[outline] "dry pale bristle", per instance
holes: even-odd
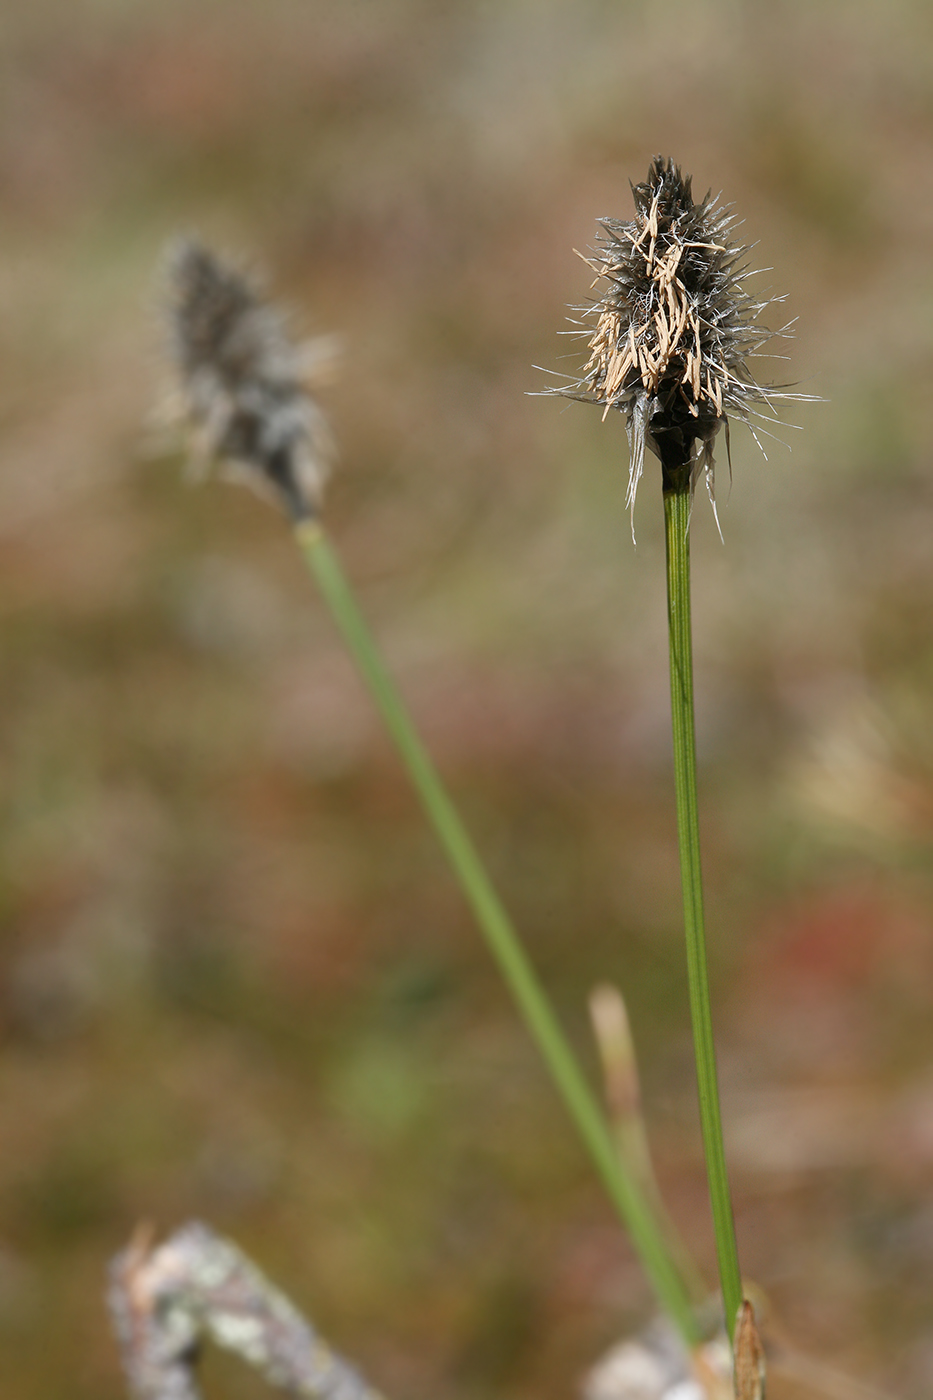
[[[295,346],[286,332],[283,315],[265,302],[249,278],[196,240],[177,241],[169,254],[168,305],[172,357],[177,373],[182,411],[192,431],[194,455],[202,463],[218,462],[234,468],[266,493],[275,496],[294,520],[315,515],[334,453],[330,429],[307,384],[308,347]]]

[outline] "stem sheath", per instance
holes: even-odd
[[[690,1005],[697,1073],[700,1114],[726,1326],[731,1341],[743,1295],[735,1235],[734,1220],[725,1159],[713,1033],[705,936],[699,837],[692,654],[689,529],[692,500],[688,470],[667,481],[664,496],[666,539],[673,742],[678,831],[683,892]]]
[[[380,656],[335,553],[318,521],[302,521],[296,528],[296,536],[307,563],[380,712],[489,947],[614,1206],[624,1224],[659,1299],[689,1347],[699,1342],[699,1330],[684,1284],[641,1185],[618,1159],[613,1140],[594,1096],[580,1070],[541,985],[469,837],[417,733],[406,708]]]

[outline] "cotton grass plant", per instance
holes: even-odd
[[[334,440],[316,398],[316,374],[332,347],[326,340],[297,345],[290,337],[284,316],[265,299],[254,278],[194,239],[176,243],[166,265],[169,341],[175,375],[174,412],[188,430],[194,464],[201,473],[214,466],[240,477],[281,508],[304,560],[378,710],[474,917],[583,1144],[629,1237],[704,1394],[721,1395],[724,1378],[701,1349],[703,1282],[664,1208],[651,1167],[624,1004],[607,988],[595,995],[592,1010],[606,1078],[609,1121],[583,1074],[505,908],[399,693],[356,599],[324,521],[324,488],[334,456]],[[763,1393],[763,1365],[751,1304],[744,1298],[724,1154],[708,980],[700,863],[691,645],[689,532],[695,487],[703,479],[715,510],[714,442],[731,419],[745,422],[757,436],[787,391],[760,387],[747,365],[771,337],[758,318],[774,299],[760,299],[748,288],[747,247],[731,241],[735,217],[715,199],[693,200],[690,182],[672,162],[656,158],[644,183],[634,186],[635,219],[602,221],[599,246],[586,260],[602,290],[580,315],[590,355],[578,379],[551,391],[623,413],[630,446],[627,504],[632,514],[648,452],[659,460],[665,519],[675,782],[687,945],[687,963],[703,1136],[721,1284],[724,1331],[735,1344],[735,1392],[748,1400]]]
[[[700,852],[693,681],[690,567],[690,527],[696,484],[703,478],[715,514],[715,442],[724,428],[728,455],[730,416],[748,425],[758,441],[757,427],[775,418],[777,401],[806,397],[759,384],[748,365],[776,333],[761,325],[759,316],[782,298],[759,297],[750,289],[749,246],[732,240],[737,216],[710,194],[696,202],[691,181],[670,159],[654,158],[645,181],[632,187],[636,215],[630,222],[603,218],[599,246],[585,261],[595,274],[601,294],[580,312],[590,355],[578,380],[553,392],[602,407],[604,420],[613,409],[623,413],[629,442],[629,476],[626,502],[632,517],[647,450],[659,460],[665,523],[670,674],[675,787],[686,940],[687,969],[702,1133],[726,1326],[731,1340],[744,1302],[724,1146],[710,996]]]

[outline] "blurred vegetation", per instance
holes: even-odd
[[[144,426],[163,384],[154,273],[166,238],[185,227],[262,263],[303,331],[341,334],[345,365],[325,403],[343,447],[329,514],[371,619],[567,1023],[595,1073],[584,1008],[592,982],[610,977],[626,991],[640,1048],[650,1126],[671,1210],[713,1277],[686,1015],[669,751],[660,500],[642,487],[634,551],[623,506],[626,450],[621,421],[529,396],[576,346],[556,335],[589,279],[570,249],[589,246],[597,215],[629,216],[629,185],[661,151],[735,203],[797,330],[790,357],[761,371],[824,396],[761,454],[737,431],[723,549],[703,500],[694,520],[701,795],[724,1095],[744,1264],[800,1346],[915,1395],[933,1387],[929,1278],[933,1255],[933,728],[933,478],[928,406],[933,353],[933,15],[926,3],[541,0],[311,0],[6,0],[0,44],[0,919],[0,1344],[6,1388],[22,1400],[115,1400],[124,1393],[101,1302],[105,1263],[141,1217],[167,1229],[194,1215],[231,1234],[392,1397],[566,1396],[601,1348],[647,1317],[648,1291],[553,1098],[280,520],[243,490],[184,487],[180,464]],[[256,1395],[256,1384],[216,1361],[216,1394]]]

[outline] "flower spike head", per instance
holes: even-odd
[[[721,426],[733,416],[747,422],[760,403],[772,410],[772,400],[794,396],[758,386],[745,363],[773,334],[756,323],[761,311],[779,297],[759,300],[746,289],[748,247],[729,241],[735,215],[709,194],[699,202],[693,200],[691,182],[670,159],[654,158],[646,181],[632,187],[637,216],[630,222],[601,219],[602,235],[592,258],[584,259],[604,284],[600,298],[581,313],[597,322],[589,337],[590,357],[579,380],[555,392],[584,401],[624,412],[631,452],[627,505],[632,511],[647,447],[660,459],[665,489],[687,478],[691,492],[703,473],[715,512],[713,443]]]
[[[178,409],[192,431],[194,460],[204,469],[217,462],[244,476],[265,495],[275,497],[295,522],[317,514],[335,449],[330,429],[307,385],[321,361],[331,357],[333,347],[324,339],[297,347],[287,335],[283,315],[261,298],[252,280],[197,241],[183,238],[171,247],[168,262],[170,350],[178,378]]]

